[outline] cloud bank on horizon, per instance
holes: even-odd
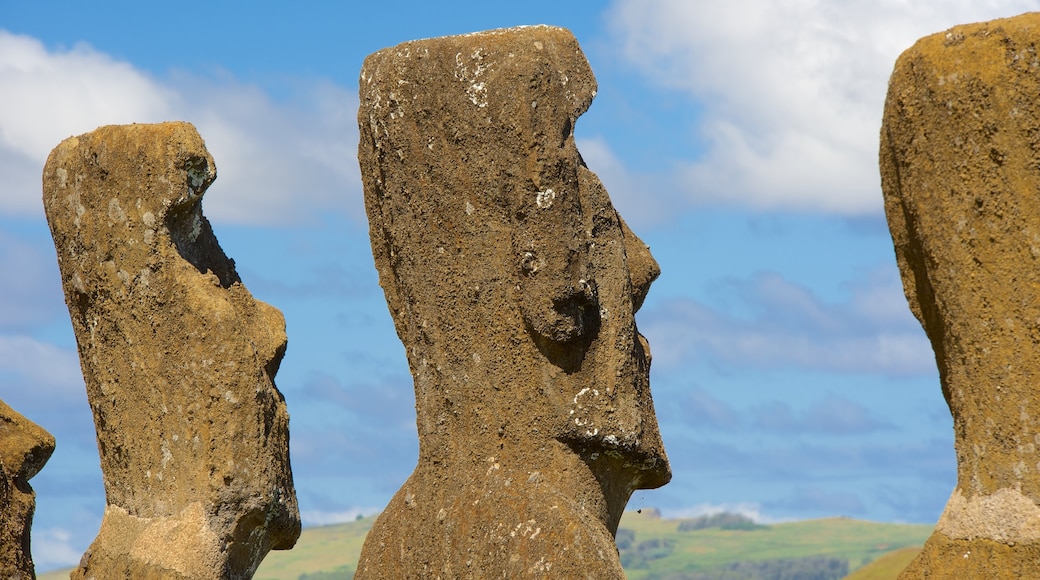
[[[0,271],[19,273],[0,280],[0,397],[56,434],[59,450],[33,483],[40,493],[34,551],[40,571],[74,563],[92,538],[104,504],[83,384],[40,203],[40,173],[47,153],[63,139],[108,124],[183,119],[195,123],[217,161],[219,176],[203,204],[211,220],[253,293],[283,309],[289,321],[290,347],[278,379],[293,415],[293,462],[307,524],[335,523],[382,507],[413,465],[415,440],[411,385],[368,256],[356,154],[356,89],[323,77],[301,79],[286,96],[238,79],[234,71],[182,70],[174,62],[162,76],[93,48],[88,39],[66,39],[70,48],[49,46],[34,35],[0,30],[0,172],[6,179],[0,202]],[[697,515],[729,508],[765,521],[841,513],[884,519],[935,520],[953,483],[948,417],[905,394],[922,387],[941,402],[930,347],[906,308],[886,233],[822,233],[818,245],[875,249],[849,257],[849,271],[820,273],[840,277],[841,291],[779,263],[731,263],[713,254],[755,254],[754,241],[737,229],[699,252],[674,252],[639,317],[655,354],[655,397],[677,478],[658,495],[645,496],[672,515]],[[896,55],[919,37],[959,24],[1040,9],[1040,2],[1020,0],[909,2],[904,0],[687,2],[680,0],[617,0],[607,5],[593,37],[578,40],[603,57],[600,92],[629,90],[633,103],[664,122],[675,147],[660,169],[643,167],[625,155],[624,135],[579,133],[579,146],[590,167],[599,173],[623,215],[657,248],[691,243],[683,218],[704,211],[728,225],[756,215],[810,215],[809,224],[882,216],[876,149],[885,89]],[[697,111],[688,122],[673,122],[655,100],[664,96]],[[376,46],[351,48],[357,68]],[[778,249],[809,254],[815,249],[791,245]],[[617,79],[638,79],[637,87],[623,87]],[[552,18],[547,7],[535,20]]]

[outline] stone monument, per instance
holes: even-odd
[[[0,577],[7,579],[24,580],[35,578],[34,568],[30,548],[30,534],[35,505],[35,494],[28,482],[47,462],[55,448],[55,440],[47,431],[22,416],[0,400]]]
[[[663,486],[671,476],[656,420],[648,380],[650,355],[647,343],[637,331],[634,316],[659,270],[646,245],[625,226],[596,175],[586,167],[574,143],[573,126],[595,96],[596,82],[575,38],[565,29],[536,26],[409,42],[369,55],[360,73],[359,154],[374,258],[384,293],[414,379],[420,452],[417,467],[376,522],[365,543],[356,578],[624,578],[613,536],[632,491]]]
[[[1040,317],[1040,99],[1040,13],[960,27],[922,39],[899,57],[890,81],[881,135],[880,162],[886,212],[908,303],[927,333],[935,353],[943,393],[952,415],[957,459],[957,484],[935,529],[919,557],[903,573],[901,578],[1040,578]]]
[[[286,347],[285,323],[280,311],[251,297],[201,211],[202,196],[216,176],[215,163],[192,125],[177,122],[151,125],[108,126],[62,142],[49,156],[43,174],[44,206],[53,237],[96,429],[107,502],[101,529],[72,578],[249,578],[269,549],[291,549],[301,531],[288,454],[288,415],[284,401],[273,381]]]

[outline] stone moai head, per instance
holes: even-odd
[[[35,505],[35,494],[28,481],[40,471],[55,449],[55,440],[47,431],[24,417],[0,400],[0,578],[34,578],[34,569],[30,548],[30,534]]]
[[[230,259],[225,256],[200,208],[203,194],[216,177],[216,166],[195,128],[185,122],[150,125],[107,126],[63,142],[50,154],[43,172],[44,203],[55,246],[95,424],[108,505],[101,530],[80,568],[83,575],[141,574],[155,571],[195,578],[249,577],[269,549],[290,549],[301,531],[288,454],[288,412],[273,380],[286,348],[285,322],[279,310],[254,299],[241,282]]]
[[[373,250],[382,285],[415,379],[420,430],[439,450],[447,447],[436,437],[479,436],[498,446],[500,439],[556,439],[587,455],[608,452],[627,466],[633,487],[657,487],[669,480],[669,470],[657,425],[648,384],[649,348],[636,329],[634,315],[660,270],[645,244],[624,224],[596,175],[585,166],[574,142],[574,122],[588,108],[597,89],[593,74],[574,37],[565,29],[537,26],[410,42],[375,53],[366,59],[361,75],[360,154]]]
[[[929,573],[968,578],[1040,577],[1040,393],[1036,378],[1040,373],[1040,107],[1036,97],[1040,92],[1040,14],[957,27],[922,39],[900,56],[890,81],[881,134],[880,163],[886,213],[908,303],[925,330],[934,349],[943,392],[953,419],[958,472],[957,485],[931,539],[904,577],[917,577]]]
[[[572,468],[567,462],[576,457],[594,474],[608,507],[603,518],[612,533],[632,490],[662,486],[671,478],[648,386],[650,352],[633,319],[659,269],[645,244],[625,225],[596,175],[586,167],[575,144],[573,126],[594,98],[597,82],[574,37],[566,29],[535,26],[408,42],[368,56],[360,77],[359,155],[374,258],[388,304],[414,378],[420,446],[419,465],[411,480],[417,489],[439,469],[455,472],[517,469],[516,477],[548,478]]]

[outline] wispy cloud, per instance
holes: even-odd
[[[411,377],[400,376],[390,380],[376,381],[342,381],[328,374],[314,372],[310,378],[298,391],[305,399],[324,405],[333,405],[367,419],[380,427],[384,427],[388,424],[404,424],[414,428],[415,408]]]
[[[708,144],[708,154],[688,162],[678,175],[690,200],[767,208],[779,207],[848,214],[881,213],[881,200],[876,159],[882,107],[889,75],[897,55],[923,35],[939,32],[955,24],[1009,16],[1039,8],[1035,0],[956,0],[929,3],[892,0],[850,0],[838,3],[737,0],[722,2],[690,2],[683,0],[619,0],[613,4],[608,17],[624,58],[661,87],[686,93],[705,109],[700,126],[692,127]]]
[[[809,513],[823,515],[857,515],[865,512],[865,506],[858,494],[841,491],[834,491],[815,486],[797,486],[792,493],[782,499],[766,502],[762,507],[773,510],[800,513]]]
[[[174,73],[167,78],[155,78],[82,43],[69,50],[50,51],[36,39],[0,30],[0,170],[5,176],[5,195],[0,196],[0,214],[42,216],[40,176],[48,152],[64,138],[93,130],[100,125],[185,120],[196,125],[216,160],[219,178],[204,202],[207,216],[220,222],[267,225],[294,224],[330,210],[360,221],[363,213],[355,154],[357,139],[356,111],[357,98],[352,91],[325,81],[302,82],[290,99],[277,102],[260,89],[226,76],[220,78]]]
[[[816,437],[804,440],[793,437],[739,437],[716,433],[704,434],[669,432],[666,436],[666,443],[673,469],[687,477],[712,478],[737,475],[744,481],[769,481],[778,484],[799,484],[819,478],[840,479],[856,485],[865,480],[891,477],[897,479],[911,477],[952,484],[955,465],[952,436],[940,439],[898,441],[860,438],[843,439],[839,441]]]
[[[61,289],[59,272],[52,251],[48,247],[0,230],[0,272],[6,273],[0,280],[0,330],[23,332],[37,325],[59,320],[65,316],[64,301]]]
[[[656,493],[656,499],[648,505],[657,505],[669,513],[701,515],[698,510],[686,511],[692,500],[708,506],[749,506],[775,518],[796,518],[867,514],[873,519],[927,522],[937,519],[956,479],[952,437],[917,441],[856,435],[834,440],[815,436],[808,438],[753,430],[741,433],[705,432],[669,432],[665,434],[674,480],[690,482],[683,489],[666,487]],[[766,489],[756,482],[768,482]],[[750,497],[756,498],[754,502],[742,501]]]
[[[675,479],[690,479],[702,483],[693,495],[666,488],[654,491],[651,498],[634,498],[635,505],[658,506],[667,517],[691,518],[725,511],[745,515],[759,523],[773,523],[811,517],[863,516],[890,521],[926,523],[937,519],[955,482],[952,444],[948,441],[935,441],[904,445],[892,444],[885,445],[845,443],[843,450],[810,445],[793,445],[780,442],[753,448],[718,443],[703,439],[684,440],[681,452],[674,444],[670,449]],[[768,489],[758,489],[751,481],[769,481]],[[695,464],[687,461],[685,456],[696,458]],[[779,463],[790,463],[789,467],[778,468]],[[723,481],[721,485],[708,485],[712,481]],[[741,499],[754,496],[754,502]]]
[[[330,260],[317,264],[304,276],[297,279],[286,279],[251,270],[247,271],[240,270],[243,279],[247,279],[250,288],[254,295],[262,295],[280,299],[312,300],[320,298],[348,300],[376,296],[380,299],[377,275],[366,271],[361,275],[355,270],[350,269],[342,260],[336,261]]]
[[[875,486],[869,493],[898,516],[893,521],[935,521],[943,510],[950,494],[953,490],[955,481],[951,479],[949,482],[940,482],[940,485],[945,484],[941,489],[936,490],[935,481],[926,481],[918,485],[904,485],[900,486],[888,484]],[[935,514],[934,518],[921,518],[915,514]]]
[[[692,387],[683,394],[675,404],[659,409],[658,414],[662,421],[674,421],[696,429],[713,428],[729,429],[739,426],[743,421],[736,410],[701,387]]]
[[[329,477],[350,480],[363,481],[363,485],[388,496],[399,487],[415,465],[418,449],[413,396],[409,378],[363,381],[342,381],[330,375],[316,372],[289,396],[290,410],[305,410],[308,423],[292,423],[291,453],[295,472],[303,473],[313,482]]]
[[[906,306],[899,280],[893,275],[871,279],[854,288],[850,298],[840,303],[826,303],[807,288],[790,282],[778,274],[760,273],[749,279],[730,279],[718,293],[727,295],[731,304],[725,308],[713,308],[695,299],[681,298],[658,302],[653,309],[642,315],[641,327],[650,340],[655,364],[667,368],[694,361],[734,368],[790,368],[820,371],[901,376],[930,374],[936,371],[930,344]]]
[[[35,568],[39,573],[62,567],[70,566],[78,562],[83,554],[84,546],[79,545],[82,541],[81,535],[71,533],[68,529],[55,527],[42,529],[38,527],[32,530],[32,550]]]
[[[865,433],[893,427],[889,421],[876,417],[864,406],[844,398],[830,395],[814,404],[801,413],[794,411],[786,402],[774,401],[753,408],[754,424],[760,428],[785,434],[810,433],[830,435],[847,435]]]
[[[16,35],[0,30],[0,164],[5,176],[5,194],[0,199],[0,211],[7,214],[26,215],[42,215],[40,176],[45,158],[51,149],[68,136],[89,131],[102,124],[158,121],[169,118],[175,95],[126,63],[119,62],[82,44],[61,52],[49,52],[34,38]]]
[[[84,390],[77,352],[65,349],[26,336],[14,335],[0,335],[0,377],[3,377],[4,389],[0,391],[0,397],[14,405],[14,400],[24,399],[27,404],[30,400],[49,401],[48,405],[65,403]]]
[[[675,208],[682,206],[682,195],[673,182],[675,177],[656,173],[633,173],[624,160],[618,157],[605,139],[599,137],[576,139],[581,155],[587,166],[595,172],[609,192],[613,204],[630,226],[637,229],[659,223],[666,222],[675,217]]]

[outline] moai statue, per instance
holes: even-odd
[[[54,241],[96,430],[107,501],[101,529],[72,578],[249,578],[269,550],[292,548],[301,530],[288,453],[288,412],[273,381],[286,347],[285,323],[280,311],[253,298],[221,249],[200,207],[203,194],[216,177],[215,164],[195,128],[184,122],[151,125],[108,126],[62,142],[49,156],[43,174],[44,205]]]
[[[54,451],[56,441],[46,430],[22,416],[0,400],[0,577],[15,580],[25,580],[36,578],[30,548],[30,534],[35,505],[35,494],[28,481],[41,470]]]
[[[886,212],[908,303],[927,333],[935,353],[943,393],[952,414],[958,470],[957,485],[921,555],[904,572],[901,578],[1040,578],[1040,258],[1040,16],[1036,14],[964,26],[921,39],[899,57],[890,81],[881,135],[880,162]]]
[[[574,143],[573,126],[597,92],[594,77],[574,37],[565,29],[535,26],[408,42],[367,57],[360,78],[359,153],[373,252],[381,283],[414,379],[420,452],[416,469],[376,522],[365,543],[356,578],[624,578],[613,536],[632,491],[663,486],[671,478],[648,386],[649,350],[633,319],[659,269],[645,244],[627,228],[596,175],[585,166]]]

